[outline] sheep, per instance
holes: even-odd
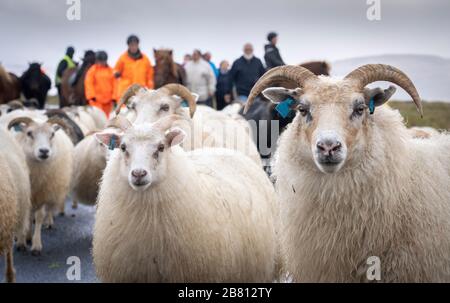
[[[84,135],[88,135],[87,134],[97,130],[96,123],[89,113],[83,110],[80,110],[80,107],[72,106],[73,107],[69,107],[63,108],[63,109],[70,118],[74,121],[75,121],[82,131]]]
[[[0,149],[0,169],[1,173],[0,178],[0,255],[4,253],[6,262],[6,282],[15,282],[15,272],[13,262],[13,236],[16,235],[17,239],[17,249],[22,250],[26,249],[26,236],[29,226],[29,220],[31,204],[30,203],[30,185],[29,174],[24,154],[21,148],[10,134],[6,130],[0,129],[0,142],[2,142]]]
[[[281,238],[286,267],[295,282],[362,282],[370,279],[368,264],[378,257],[381,263],[381,280],[387,282],[450,282],[450,136],[446,134],[435,135],[426,140],[412,138],[398,111],[382,105],[395,93],[395,87],[369,89],[364,86],[376,81],[391,81],[407,91],[422,115],[421,100],[412,82],[403,72],[392,66],[380,64],[370,64],[358,68],[342,79],[316,76],[302,68],[289,66],[278,67],[267,72],[254,86],[247,101],[246,110],[250,107],[255,97],[261,92],[272,101],[297,112],[296,117],[279,139],[277,152],[273,161],[273,169],[276,179],[276,190],[280,204]],[[270,86],[280,82],[294,89]]]
[[[414,138],[419,138],[426,139],[432,137],[430,136],[438,135],[439,133],[439,131],[431,127],[419,127],[415,126],[417,127],[412,127],[409,129],[410,133],[413,137]]]
[[[73,144],[69,138],[60,128],[66,129],[70,128],[63,120],[56,117],[53,117],[47,120],[47,116],[28,113],[28,115],[24,115],[10,120],[7,127],[9,129],[14,128],[14,137],[22,148],[25,155],[30,174],[31,188],[31,204],[35,219],[35,227],[32,239],[32,255],[39,255],[42,249],[41,234],[41,228],[47,212],[47,218],[50,228],[53,223],[53,212],[58,206],[61,212],[64,210],[64,202],[70,187],[72,171],[72,160]]]
[[[209,148],[186,152],[178,146],[187,134],[179,127],[172,127],[174,116],[168,116],[152,124],[147,123],[128,125],[124,133],[102,132],[94,136],[105,145],[113,148],[102,178],[98,199],[93,242],[93,255],[97,276],[104,282],[257,282],[272,282],[276,274],[275,261],[277,249],[275,232],[277,213],[274,189],[263,170],[241,153],[229,149]]]
[[[91,117],[93,120],[95,124],[95,128],[98,130],[100,130],[104,128],[107,123],[107,118],[105,114],[102,110],[97,107],[93,106],[85,106],[83,107],[82,107]]]
[[[223,147],[237,150],[252,158],[258,165],[262,166],[258,151],[252,139],[252,134],[249,125],[245,122],[231,118],[226,114],[205,106],[196,106],[196,95],[191,93],[187,88],[179,84],[168,84],[157,90],[149,90],[139,85],[134,85],[130,87],[124,95],[116,110],[116,116],[120,113],[121,108],[123,104],[127,104],[128,108],[135,112],[135,119],[131,121],[138,123],[145,122],[154,122],[161,118],[171,114],[177,114],[192,118],[187,130],[188,137],[182,145],[187,150],[206,147]],[[187,102],[189,113],[186,112],[182,105],[183,99]],[[129,117],[133,115],[127,113]],[[197,113],[196,109],[200,109]]]

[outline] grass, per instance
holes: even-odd
[[[398,109],[404,118],[408,127],[415,126],[429,126],[441,130],[450,130],[450,103],[438,102],[423,102],[423,110],[424,114],[423,118],[420,117],[413,102],[407,102],[391,101],[387,104],[392,108]]]

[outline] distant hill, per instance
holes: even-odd
[[[450,102],[450,59],[429,55],[391,55],[386,55],[353,58],[332,62],[331,71],[332,75],[337,76],[344,76],[358,66],[370,63],[380,63],[393,65],[406,73],[412,80],[416,86],[421,97],[426,101],[439,101]],[[402,89],[398,89],[392,99],[399,100],[411,100],[408,96]],[[386,85],[382,85],[384,88]]]

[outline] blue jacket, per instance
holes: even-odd
[[[239,95],[248,96],[252,88],[259,78],[264,74],[265,70],[263,65],[260,59],[253,57],[252,59],[248,60],[241,56],[239,59],[235,60],[231,68],[231,72],[233,83],[236,87],[237,94]]]

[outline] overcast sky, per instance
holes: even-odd
[[[141,36],[141,48],[153,60],[152,47],[173,47],[178,62],[188,52],[195,48],[211,51],[216,64],[223,59],[233,60],[241,54],[242,45],[246,42],[254,43],[256,55],[262,57],[267,32],[273,30],[279,32],[279,48],[285,61],[292,64],[314,59],[334,60],[361,56],[392,53],[429,54],[450,58],[450,42],[448,36],[450,25],[450,0],[381,0],[381,21],[369,21],[366,17],[367,5],[365,0],[316,0],[312,1],[296,0],[260,0],[256,1],[234,0],[165,0],[161,1],[127,0],[81,0],[81,21],[70,21],[65,17],[68,6],[65,0],[0,0],[0,60],[6,67],[16,71],[32,60],[42,61],[49,72],[53,72],[67,45],[75,45],[77,59],[87,49],[104,49],[110,54],[110,63],[114,64],[118,56],[126,49],[125,39],[131,32]]]

